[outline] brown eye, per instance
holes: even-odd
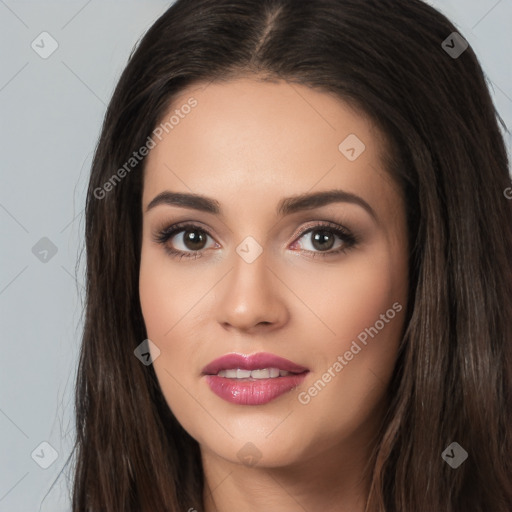
[[[325,257],[332,256],[343,253],[352,248],[356,245],[358,241],[354,235],[346,228],[337,224],[327,222],[308,228],[301,232],[300,236],[294,244],[299,243],[303,251],[314,257]]]
[[[313,234],[312,239],[312,244],[314,248],[320,251],[330,250],[333,246],[335,241],[335,235],[331,232],[327,230],[321,229],[323,230],[315,230],[310,232]]]
[[[207,234],[203,231],[196,229],[188,229],[183,231],[183,243],[189,250],[195,251],[203,249],[207,239]]]
[[[211,235],[203,229],[192,224],[177,224],[164,229],[154,236],[154,240],[158,243],[164,246],[165,251],[170,255],[182,258],[197,258],[201,256],[203,251],[207,246],[208,238],[212,239]]]

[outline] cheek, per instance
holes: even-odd
[[[153,363],[153,368],[168,406],[188,432],[197,435],[197,415],[191,395],[187,392],[189,379],[194,376],[190,363],[197,348],[188,337],[183,344],[183,330],[190,326],[194,313],[193,306],[204,293],[198,289],[203,287],[197,284],[197,280],[192,280],[193,285],[189,284],[190,276],[185,277],[175,270],[173,272],[165,258],[150,249],[146,251],[142,249],[139,285],[139,292],[141,307],[148,338],[159,348],[160,353]]]
[[[141,262],[139,282],[139,292],[141,308],[148,338],[159,348],[160,354],[153,364],[163,390],[168,386],[168,381],[165,377],[167,371],[174,374],[173,365],[186,358],[186,350],[190,348],[188,344],[176,343],[177,335],[182,324],[180,322],[186,315],[191,306],[189,304],[193,300],[193,290],[182,282],[183,279],[177,271],[172,272],[169,264],[153,247],[145,250],[143,246],[141,257]]]
[[[375,251],[370,256],[355,258],[340,272],[332,275],[325,295],[316,292],[316,311],[322,311],[322,319],[336,334],[328,336],[318,345],[318,365],[315,375],[311,375],[307,387],[298,398],[304,409],[304,414],[313,416],[327,439],[341,429],[348,435],[361,427],[382,404],[390,378],[393,372],[403,326],[407,296],[407,269],[405,256],[397,258],[397,252]]]
[[[396,255],[389,252],[376,250],[368,253],[354,254],[338,265],[327,270],[323,268],[319,272],[302,270],[300,279],[293,278],[292,274],[295,270],[288,270],[289,274],[287,280],[294,283],[294,291],[309,309],[305,316],[309,321],[305,328],[316,332],[317,346],[322,346],[322,352],[331,354],[347,350],[351,342],[365,329],[371,327],[397,301],[405,305],[406,277],[407,270],[403,262],[397,260]],[[391,324],[400,322],[389,322],[384,330],[388,332]],[[395,312],[391,311],[393,318]]]
[[[188,318],[199,298],[204,294],[207,287],[204,281],[197,279],[197,274],[177,270],[177,266],[170,261],[170,257],[160,248],[146,247],[142,246],[141,261],[139,279],[139,293],[141,307],[147,331],[148,337],[154,336],[155,342],[159,341],[165,345],[171,340],[175,331],[175,326],[179,327],[179,323],[184,317]]]
[[[175,299],[176,288],[173,284],[168,282],[165,274],[159,266],[151,263],[151,261],[145,260],[143,255],[141,265],[139,281],[139,291],[141,307],[146,327],[148,333],[148,337],[152,336],[159,337],[172,326],[172,317],[171,304],[176,304]]]

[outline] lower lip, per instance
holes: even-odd
[[[301,384],[308,372],[282,377],[255,380],[243,379],[238,380],[222,377],[215,375],[206,375],[206,380],[211,390],[219,397],[231,403],[239,405],[262,405],[267,403],[289,391]]]

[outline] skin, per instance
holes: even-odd
[[[180,423],[200,444],[206,483],[204,495],[206,512],[315,510],[362,512],[369,488],[370,478],[363,473],[386,405],[386,388],[391,377],[402,333],[407,300],[408,254],[404,203],[400,191],[383,168],[384,138],[370,120],[331,94],[282,81],[265,83],[252,76],[188,88],[173,104],[172,111],[193,96],[199,103],[151,150],[146,162],[143,196],[143,235],[140,274],[140,299],[148,337],[161,350],[153,365],[166,401]],[[218,356],[233,352],[248,354],[264,351],[278,355],[310,369],[302,385],[262,406],[245,406],[225,402],[211,391],[200,370]],[[197,259],[173,258],[153,238],[162,227],[189,220],[208,232]],[[357,203],[337,202],[281,217],[275,211],[281,198],[338,188],[360,196],[373,208],[376,219]],[[306,405],[297,398],[317,382],[350,347],[360,333],[371,326],[397,302],[404,307],[356,354]],[[333,247],[314,245],[313,233],[299,234],[299,230],[323,221],[341,224],[359,239],[347,252],[321,257],[346,243],[333,234]],[[221,216],[165,203],[146,210],[153,198],[165,190],[203,195],[220,202]],[[367,148],[352,162],[337,147],[350,134],[356,134]],[[240,257],[235,248],[248,236],[253,237],[264,251],[250,264]],[[257,448],[255,465],[244,464],[236,454],[250,441]],[[183,230],[165,244],[192,254],[198,245],[185,244]]]

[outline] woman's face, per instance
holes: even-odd
[[[166,401],[179,422],[199,442],[204,453],[238,463],[271,467],[284,466],[332,453],[347,453],[366,449],[382,415],[386,388],[393,370],[402,331],[407,296],[408,256],[404,205],[399,190],[382,166],[383,138],[372,123],[332,95],[285,82],[267,83],[245,78],[186,90],[163,121],[174,118],[152,138],[155,144],[147,157],[143,195],[143,236],[140,275],[140,300],[148,336],[157,348],[153,365]],[[219,357],[239,354],[214,363]]]

